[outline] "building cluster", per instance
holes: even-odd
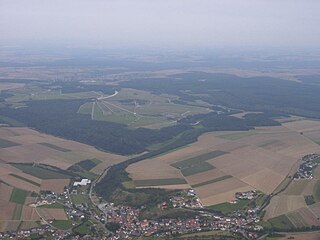
[[[172,206],[174,208],[189,208],[198,209],[203,208],[203,206],[200,200],[193,189],[189,189],[189,190],[182,191],[178,196],[172,196],[169,201],[169,203],[165,202],[162,203],[158,205],[159,208],[164,209],[165,209]]]
[[[212,213],[201,211],[202,213],[194,217],[181,219],[176,218],[172,219],[146,220],[139,220],[139,210],[129,207],[122,206],[113,210],[109,209],[107,213],[108,215],[107,219],[111,222],[116,223],[119,227],[112,238],[113,240],[120,239],[128,239],[134,237],[148,236],[163,237],[168,237],[183,234],[205,231],[211,231],[215,230],[228,231],[241,234],[250,237],[254,238],[258,235],[253,231],[262,230],[262,227],[256,225],[260,220],[255,210],[252,210],[244,216],[242,215],[229,217],[216,215]]]
[[[160,203],[158,206],[163,211],[171,211],[175,208],[187,208],[195,213],[187,217],[148,219],[142,219],[142,211],[145,211],[144,207],[137,208],[121,205],[117,206],[112,203],[103,203],[99,204],[100,214],[93,211],[88,204],[72,204],[69,193],[74,187],[72,184],[71,187],[66,189],[64,193],[58,194],[47,192],[42,193],[38,198],[37,205],[46,204],[60,203],[64,205],[68,217],[74,222],[82,222],[86,219],[93,219],[99,222],[103,226],[107,226],[114,234],[107,231],[99,233],[99,239],[131,239],[137,237],[144,237],[153,236],[157,238],[165,237],[172,237],[185,234],[206,231],[218,230],[231,232],[255,239],[258,236],[256,232],[262,229],[258,224],[260,220],[259,213],[259,207],[251,208],[244,210],[238,210],[228,215],[224,215],[207,210],[203,207],[200,200],[192,189],[182,191],[169,198],[167,202]],[[33,235],[41,236],[44,240],[48,236],[55,240],[66,239],[70,239],[74,240],[81,239],[96,239],[93,237],[85,238],[85,236],[79,236],[74,233],[67,230],[61,231],[54,228],[50,223],[39,227],[24,231],[19,231],[0,234],[0,239],[24,239],[29,238]],[[258,194],[254,191],[249,191],[247,192],[240,192],[235,194],[236,199],[254,199]]]
[[[244,211],[236,211],[228,216],[224,216],[224,215],[197,208],[194,215],[191,217],[179,218],[160,218],[156,220],[141,219],[141,209],[125,206],[116,206],[112,203],[103,203],[99,205],[99,209],[105,214],[106,224],[115,228],[115,233],[112,237],[113,240],[120,239],[129,239],[135,237],[146,237],[150,236],[161,237],[171,237],[177,235],[205,231],[211,231],[215,230],[228,231],[243,235],[249,238],[256,238],[257,234],[256,231],[262,230],[262,226],[256,225],[260,222],[259,211],[259,207],[249,208]],[[163,208],[163,211],[167,211],[169,207],[173,208],[173,202],[182,207],[186,207],[186,205],[190,204],[187,197],[189,192],[189,198],[194,199],[195,197],[192,192],[186,191],[186,195],[182,196],[170,197],[171,206],[165,202],[161,204],[161,207],[166,204],[167,208]],[[242,193],[243,199],[252,199],[253,196],[257,196],[256,192],[251,191]],[[189,204],[183,204],[184,201]]]
[[[310,154],[306,155],[302,158],[302,162],[299,167],[297,171],[294,175],[294,179],[298,180],[299,179],[312,179],[313,177],[313,171],[316,166],[318,166],[318,162],[316,161],[320,160],[320,155],[315,153]]]
[[[73,184],[73,186],[76,186],[74,187],[79,186],[86,186],[91,184],[91,180],[87,179],[83,179],[80,181],[75,181]]]
[[[54,229],[49,225],[42,225],[42,226],[26,230],[10,231],[4,233],[0,233],[0,239],[26,239],[31,238],[34,236],[36,236],[43,239],[47,239],[49,237],[54,240],[59,240],[67,238],[71,235],[71,233],[67,231],[61,231]]]
[[[254,190],[250,191],[244,192],[236,192],[235,194],[235,198],[239,200],[250,200],[254,199],[257,195],[257,192]]]

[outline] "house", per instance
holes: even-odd
[[[74,186],[85,186],[91,183],[91,180],[87,179],[83,179],[79,182],[80,181],[75,181],[73,185]]]

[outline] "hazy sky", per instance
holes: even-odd
[[[167,0],[0,0],[0,30],[1,42],[11,43],[27,41],[32,43],[45,42],[55,43],[56,42],[68,45],[103,46],[126,46],[207,47],[310,47],[320,48],[320,0]]]

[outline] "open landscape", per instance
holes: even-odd
[[[61,194],[65,191],[65,187],[69,185],[71,179],[75,177],[75,174],[84,174],[85,177],[90,176],[94,178],[102,173],[107,168],[126,159],[125,157],[100,151],[90,146],[40,133],[29,128],[23,127],[11,128],[13,127],[0,127],[0,134],[0,231],[13,231],[19,229],[25,229],[38,226],[42,220],[67,220],[68,218],[64,209],[37,208],[33,206],[39,196],[40,192],[53,192],[57,194]],[[70,170],[73,166],[80,165],[84,162],[86,167],[91,161],[93,163],[82,172],[78,170],[78,172]]]
[[[314,121],[298,120],[300,121],[287,123],[281,126],[271,127],[259,127],[248,132],[220,132],[208,133],[200,137],[197,142],[180,149],[158,157],[144,160],[128,166],[126,170],[135,183],[138,181],[137,188],[142,181],[146,184],[142,187],[146,187],[147,183],[159,179],[159,183],[166,179],[178,179],[170,181],[163,185],[154,183],[150,186],[169,188],[173,185],[180,188],[194,188],[204,205],[208,206],[230,201],[234,199],[234,193],[241,191],[258,190],[268,195],[274,192],[278,185],[290,175],[290,170],[295,167],[296,163],[306,154],[320,151],[320,146],[310,138],[308,136],[300,134],[300,130],[291,126],[307,123],[315,128],[320,128],[320,121]],[[300,202],[304,203],[304,199],[302,195],[296,194],[301,196],[292,201],[299,203]],[[179,180],[181,185],[177,185]],[[273,198],[277,200],[278,196]],[[183,178],[185,182],[181,181]]]
[[[56,0],[0,0],[0,240],[162,240],[290,240],[320,240],[320,1],[274,0],[247,1],[243,0],[201,0],[122,0],[118,1]]]

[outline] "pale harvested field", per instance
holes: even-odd
[[[25,205],[29,205],[30,204],[35,203],[37,198],[35,197],[27,196],[25,201]]]
[[[34,228],[40,226],[36,223],[38,222],[32,221],[22,221],[21,226],[20,224],[19,229],[24,230],[31,229],[29,228]]]
[[[12,187],[0,182],[0,200],[7,201],[11,200],[10,199],[11,193],[13,188]]]
[[[239,149],[248,147],[250,145],[247,145],[247,144],[243,142],[229,141],[229,142],[218,145],[215,147],[216,149],[227,152],[232,152]]]
[[[0,163],[0,176],[2,175],[6,175],[12,173],[17,174],[21,172],[20,170],[15,168],[12,166],[8,164],[6,164]]]
[[[28,174],[22,172],[16,173],[15,174],[19,176],[27,179],[37,183],[40,184],[41,184],[42,180],[38,178]]]
[[[0,91],[3,90],[7,90],[21,88],[25,86],[25,84],[23,83],[5,83],[1,82],[0,85]]]
[[[310,180],[305,180],[301,179],[299,180],[293,180],[287,188],[283,193],[280,193],[280,195],[303,195],[303,194],[305,190],[307,185],[309,184]],[[306,195],[308,195],[307,193]]]
[[[287,216],[293,224],[297,227],[313,226],[318,226],[320,225],[320,221],[317,218],[313,213],[314,212],[310,211],[306,206],[305,208],[301,208],[293,212],[287,214]]]
[[[15,231],[17,230],[19,226],[21,221],[19,220],[11,220],[13,221],[8,221],[4,222],[3,226],[4,230],[2,231]]]
[[[37,208],[37,210],[39,214],[43,219],[48,220],[54,220],[52,219],[61,220],[66,220],[68,219],[66,214],[64,210],[65,209],[43,208]]]
[[[0,138],[8,139],[8,140],[22,144],[23,145],[0,149],[0,159],[6,162],[27,163],[34,163],[32,162],[47,164],[65,169],[82,160],[96,158],[102,161],[103,167],[107,167],[113,164],[126,160],[128,157],[108,153],[100,151],[91,146],[73,141],[71,141],[48,135],[40,133],[34,130],[27,128],[14,128],[4,127],[0,129]],[[65,152],[46,146],[39,144],[40,143],[49,143],[71,151]],[[104,169],[100,169],[96,172],[102,173]]]
[[[0,200],[0,201],[0,220],[10,220],[12,218],[15,207],[16,204],[6,201],[2,200]]]
[[[145,161],[141,161],[135,164],[129,165],[127,169],[126,169],[130,176],[134,180],[154,179],[173,178],[183,178],[183,177],[179,169],[177,169],[164,162],[160,161],[155,161],[147,160]]]
[[[284,195],[280,196],[275,196],[272,198],[270,203],[266,209],[266,213],[265,218],[267,220],[271,218],[279,216],[283,214],[286,214],[301,208],[307,207],[303,196],[299,195],[300,196],[292,195]]]
[[[147,188],[156,188],[169,189],[173,190],[171,189],[189,189],[191,188],[190,185],[186,184],[179,184],[175,185],[165,185],[153,186],[137,187],[138,189]]]
[[[199,173],[186,177],[187,182],[191,185],[195,185],[196,184],[201,183],[214,179],[221,177],[226,175],[227,174],[217,169],[213,169],[208,171]]]
[[[303,135],[308,138],[315,142],[315,143],[320,144],[320,130],[312,130],[314,131],[309,131],[303,132]]]
[[[17,146],[11,147],[6,149],[9,153],[5,155],[6,159],[2,154],[1,157],[2,159],[7,162],[24,163],[32,163],[37,162],[35,163],[40,163],[42,159],[43,159],[47,156],[54,155],[54,153],[49,153],[51,152],[40,148],[39,149],[37,145],[19,145],[21,146]]]
[[[311,131],[316,130],[320,130],[320,121],[310,120],[299,120],[301,121],[297,121],[285,123],[283,125],[288,128],[298,132]]]
[[[8,140],[22,144],[27,144],[25,143],[32,144],[46,142],[46,138],[43,136],[42,136],[39,134],[36,135],[36,134],[31,135],[27,134],[29,135],[25,135],[13,136],[9,137]]]
[[[311,233],[296,233],[296,234],[294,233],[288,234],[284,237],[279,239],[280,240],[286,240],[290,239],[299,240],[319,240],[320,238],[320,233],[314,232],[316,233],[309,232]]]
[[[311,210],[314,214],[315,215],[319,218],[320,218],[320,202],[314,204],[310,206],[309,205],[310,212]]]
[[[10,131],[10,130],[6,128],[0,127],[0,136],[5,139],[9,139],[9,137],[13,136],[17,136],[16,135],[13,131]]]
[[[240,180],[255,188],[267,194],[271,194],[274,190],[284,178],[284,176],[277,173],[267,168],[264,168],[264,169],[257,172],[246,177]]]
[[[219,203],[232,200],[235,189],[256,189],[268,194],[272,193],[286,177],[294,171],[302,156],[314,152],[320,152],[320,145],[309,139],[317,139],[320,128],[320,121],[312,121],[294,117],[291,119],[281,119],[286,122],[283,126],[259,127],[251,131],[224,131],[208,133],[200,136],[197,142],[176,151],[152,159],[148,159],[131,165],[126,169],[134,180],[140,180],[156,178],[175,178],[182,177],[179,170],[169,166],[174,162],[180,161],[207,152],[218,150],[224,151],[229,153],[207,161],[210,164],[217,168],[215,169],[185,177],[188,183],[192,185],[211,180],[224,175],[230,175],[234,177],[229,179],[196,188],[196,191],[202,201],[207,205]],[[268,209],[267,216],[274,217],[306,206],[303,198],[301,194],[310,195],[313,190],[314,182],[312,181],[306,185],[300,184],[289,186],[286,192],[280,194],[274,199],[282,198],[274,201]],[[305,136],[299,133],[300,130],[307,131]],[[228,181],[236,181],[229,185]]]
[[[221,203],[228,202],[235,199],[235,197],[234,197],[236,192],[243,192],[252,190],[256,190],[255,189],[249,186],[245,186],[245,187],[238,188],[228,191],[219,194],[215,194],[211,196],[205,198],[201,198],[202,202],[205,206],[209,206],[214,205]]]
[[[242,182],[235,178],[230,178],[221,181],[199,187],[195,189],[198,196],[202,199],[218,194],[230,191],[236,189],[241,188],[247,186],[246,184]]]
[[[269,192],[273,189],[285,178],[285,174],[288,170],[288,168],[298,160],[290,158],[259,148],[255,146],[249,146],[244,148],[238,149],[229,154],[224,155],[207,162],[211,163],[211,164],[227,174],[234,176],[242,180],[250,182],[250,184],[256,184],[259,190]],[[269,173],[275,177],[270,184],[270,187],[265,186],[258,186],[263,183],[263,180],[267,175],[264,173]],[[262,173],[261,178],[257,173],[258,172]],[[256,178],[257,183],[252,182]],[[253,175],[250,177],[248,176]]]
[[[197,142],[191,145],[196,146],[197,146],[201,148],[207,148],[217,146],[221,144],[229,142],[228,140],[216,137],[216,134],[214,133],[205,133],[199,137]]]
[[[0,151],[0,159],[4,161],[9,163],[10,162],[19,162],[19,160],[22,161],[20,160],[21,156],[20,156],[14,152],[13,152],[7,149],[10,149],[8,148],[1,148]]]
[[[64,169],[66,169],[73,165],[70,160],[67,159],[62,157],[57,156],[53,156],[51,157],[47,157],[42,160],[41,161],[42,164],[50,165],[55,166],[59,166],[59,168]],[[79,161],[75,161],[75,163],[80,161],[82,160],[77,160]]]
[[[1,180],[8,184],[17,188],[23,189],[29,191],[39,192],[40,190],[41,189],[37,186],[27,182],[23,180],[21,180],[17,178],[10,175],[2,175],[1,177],[0,175],[0,180]]]
[[[203,149],[199,147],[189,146],[188,147],[154,158],[144,160],[128,166],[126,170],[130,175],[133,180],[154,179],[171,178],[179,178],[183,177],[179,169],[173,168],[175,167],[170,166],[171,163],[189,158],[193,156],[199,155],[203,153]]]
[[[36,211],[36,209],[32,207],[28,206],[23,206],[23,208],[21,216],[21,220],[36,221],[40,220],[40,218]]]
[[[246,114],[253,113],[262,113],[260,112],[255,112],[245,111],[243,112],[242,112],[230,115],[231,116],[239,118],[243,118]]]
[[[310,180],[302,180],[304,179],[297,180],[293,180],[284,192],[280,193],[280,195],[305,195],[303,196],[309,195],[313,195],[314,191],[314,188],[317,181],[318,177],[316,177]],[[316,174],[315,173],[315,177],[317,175],[320,173]],[[317,172],[319,169],[320,168],[317,168]]]
[[[64,187],[68,185],[70,181],[69,179],[46,179],[42,180],[42,183],[40,187],[41,190],[49,190],[53,192],[60,193],[62,193],[64,191]]]

